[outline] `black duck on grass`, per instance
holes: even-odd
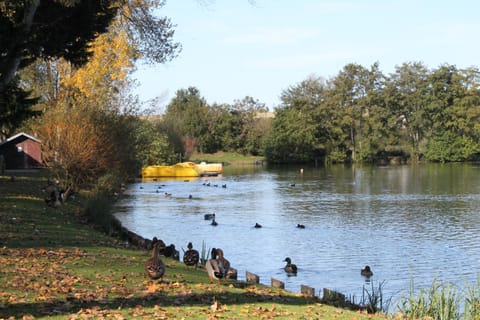
[[[183,260],[186,266],[195,266],[195,268],[197,268],[200,256],[199,257],[199,253],[197,250],[193,249],[193,246],[191,242],[189,242],[187,248],[189,249],[184,253]]]

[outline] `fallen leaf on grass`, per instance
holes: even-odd
[[[92,307],[94,308],[81,309],[75,314],[68,317],[69,320],[84,319],[111,319],[122,320],[126,319],[121,313],[112,311],[113,310],[103,310],[98,307]]]
[[[146,293],[154,293],[158,291],[166,289],[165,288],[165,284],[161,283],[149,283],[148,285],[147,283]]]
[[[217,299],[214,299],[214,301],[210,308],[214,312],[220,311],[221,309],[221,305]]]

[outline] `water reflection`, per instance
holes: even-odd
[[[188,180],[145,181],[131,185],[129,191],[130,197],[120,203],[117,215],[125,226],[146,237],[156,236],[183,249],[190,241],[199,249],[204,241],[208,248],[221,247],[234,267],[238,268],[240,280],[247,270],[258,274],[262,283],[269,284],[271,277],[284,281],[288,290],[298,292],[302,283],[320,290],[325,287],[359,298],[366,283],[359,270],[367,264],[374,270],[373,283],[385,281],[383,289],[386,297],[397,297],[408,292],[412,278],[416,287],[430,287],[434,278],[463,286],[467,283],[476,283],[480,253],[480,246],[477,236],[480,230],[479,168],[471,165],[426,165],[419,166],[345,168],[341,166],[320,169],[306,168],[301,175],[298,168],[267,169],[251,167],[246,171],[229,171],[228,166],[223,176]],[[287,277],[283,269],[285,257],[291,257],[299,269],[297,277]],[[209,213],[216,213],[218,227],[213,227],[203,217]],[[163,192],[172,193],[171,197],[163,198]],[[263,228],[254,228],[255,223],[261,224]],[[297,224],[305,225],[304,229],[296,228]]]

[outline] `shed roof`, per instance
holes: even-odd
[[[0,146],[2,146],[2,145],[15,140],[22,136],[27,137],[25,138],[30,139],[36,142],[40,143],[41,141],[38,139],[30,135],[23,132],[21,132],[17,134],[6,139],[5,141],[1,142],[0,141]]]

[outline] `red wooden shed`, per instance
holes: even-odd
[[[2,155],[5,163],[5,169],[28,169],[41,167],[43,164],[41,152],[41,143],[39,139],[22,132],[11,137],[0,143],[0,159]]]

